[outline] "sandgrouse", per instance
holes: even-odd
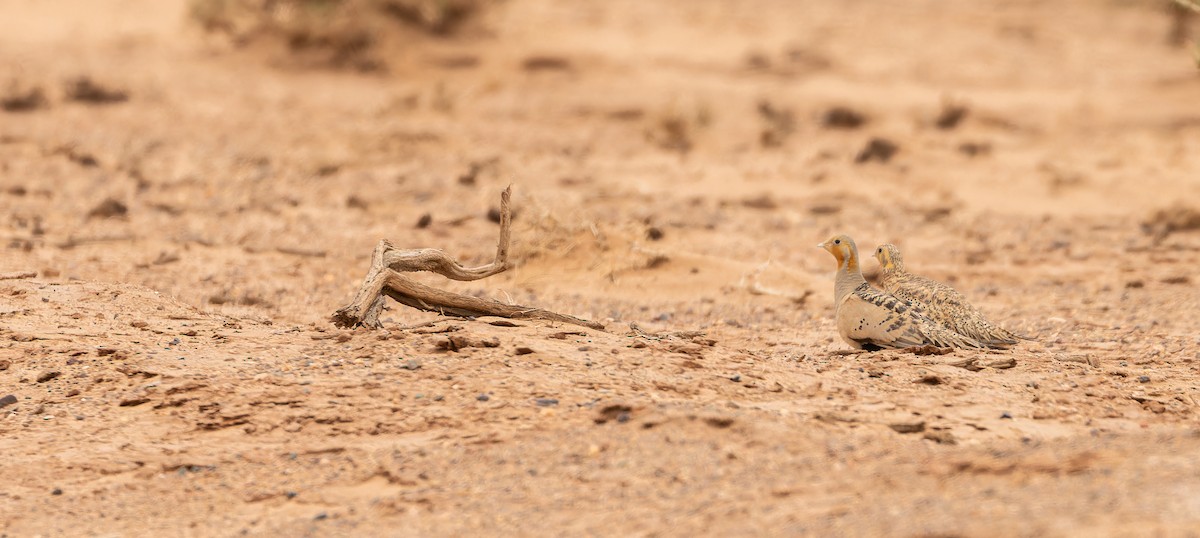
[[[972,339],[990,348],[1005,348],[1016,344],[1019,339],[1032,339],[1011,332],[990,322],[958,292],[948,285],[906,271],[899,249],[893,244],[883,244],[876,249],[875,256],[879,262],[882,270],[881,285],[884,290],[921,308],[927,316],[954,332]]]
[[[931,345],[939,347],[980,348],[984,346],[972,339],[949,330],[923,314],[919,308],[904,300],[871,287],[862,276],[856,245],[847,235],[837,235],[818,245],[832,254],[839,265],[835,283],[836,324],[841,337],[854,348],[872,351],[888,348],[904,348]]]

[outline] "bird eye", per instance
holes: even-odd
[[[841,244],[841,240],[839,239],[837,239],[833,242],[836,244]]]

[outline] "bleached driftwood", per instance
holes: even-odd
[[[573,324],[603,330],[602,324],[538,308],[511,304],[448,292],[416,282],[404,276],[405,272],[426,271],[433,272],[454,280],[471,281],[482,279],[502,272],[508,268],[508,254],[511,231],[510,187],[501,192],[500,235],[495,259],[489,264],[472,268],[464,267],[440,249],[398,249],[385,239],[376,246],[368,273],[352,302],[336,311],[331,320],[338,327],[365,327],[371,329],[382,327],[379,317],[387,296],[412,308],[453,316],[466,317],[494,316],[518,319],[535,319]]]

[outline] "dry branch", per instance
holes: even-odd
[[[372,329],[382,327],[379,318],[386,297],[416,309],[454,316],[469,317],[492,316],[521,319],[536,319],[573,324],[603,330],[603,324],[533,307],[509,304],[449,292],[418,283],[403,275],[404,272],[429,271],[458,281],[474,281],[503,272],[508,268],[508,254],[511,231],[510,187],[501,192],[500,235],[495,259],[489,264],[472,268],[464,267],[440,249],[398,249],[385,239],[376,246],[372,258],[371,267],[353,301],[332,314],[332,322],[339,327],[364,327]]]

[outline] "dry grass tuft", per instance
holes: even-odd
[[[607,235],[603,233],[595,222],[583,217],[570,220],[563,219],[560,214],[535,199],[530,199],[525,210],[528,216],[517,221],[514,240],[517,245],[511,254],[511,259],[518,264],[545,257],[565,258],[570,256],[580,249],[592,252],[607,250],[609,247]],[[568,212],[569,215],[577,215],[573,212]]]
[[[712,124],[713,119],[711,109],[706,105],[701,103],[689,108],[675,104],[660,113],[656,116],[653,124],[646,129],[645,134],[647,141],[663,149],[687,154],[694,148],[697,137]]]

